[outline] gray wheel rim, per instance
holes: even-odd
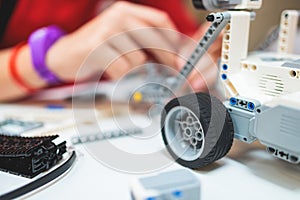
[[[165,120],[165,136],[169,146],[174,153],[180,158],[187,161],[193,161],[199,158],[203,152],[205,141],[204,132],[202,126],[199,119],[188,107],[178,106],[171,109],[168,113]]]

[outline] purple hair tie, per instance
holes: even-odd
[[[59,27],[55,26],[47,26],[49,27],[42,28],[35,31],[30,35],[28,43],[31,51],[31,55],[34,68],[38,75],[50,85],[55,85],[63,83],[63,81],[59,79],[59,77],[52,72],[48,67],[46,64],[46,55],[50,47],[60,38],[65,34]]]

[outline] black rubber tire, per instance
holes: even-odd
[[[202,0],[193,0],[193,6],[197,9],[199,9],[206,10],[206,9],[203,4]]]
[[[179,98],[175,98],[168,103],[165,107],[162,113],[161,122],[161,126],[162,136],[167,149],[173,158],[180,164],[186,167],[194,169],[198,169],[211,163],[225,156],[229,151],[233,143],[234,133],[232,120],[229,113],[226,108],[221,101],[216,98],[205,93],[194,93]],[[200,122],[203,128],[205,141],[204,142],[204,149],[201,155],[196,159],[191,161],[182,159],[181,155],[176,155],[170,147],[169,142],[166,137],[165,128],[164,126],[166,117],[171,109],[178,106],[185,107],[189,109],[196,115]]]

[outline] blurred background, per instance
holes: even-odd
[[[254,22],[252,22],[251,26],[250,39],[249,50],[254,50],[265,38],[270,30],[279,24],[281,12],[286,9],[296,9],[300,10],[300,0],[263,0],[263,5],[261,9],[256,11],[257,15],[257,16]],[[187,4],[190,8],[197,16],[200,22],[206,21],[205,20],[206,16],[211,12],[207,11],[203,11],[194,9],[191,0],[187,0],[186,2]]]

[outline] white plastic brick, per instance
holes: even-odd
[[[294,51],[295,44],[294,42],[296,38],[297,29],[299,16],[299,12],[298,12],[294,10],[287,10],[282,13],[281,17],[280,30],[279,35],[278,52],[283,53],[293,53]]]
[[[230,23],[226,26],[223,37],[222,54],[221,66],[227,63],[228,69],[222,72],[228,74],[236,73],[240,71],[240,64],[241,60],[247,58],[248,46],[249,30],[250,26],[251,16],[250,12],[239,11],[239,12],[234,11],[230,11],[231,19]]]
[[[260,9],[262,5],[262,0],[243,0],[242,3],[236,6],[236,9]]]

